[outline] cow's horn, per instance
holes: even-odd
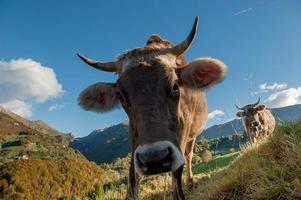
[[[118,72],[120,71],[120,67],[119,67],[117,62],[103,62],[95,61],[80,54],[77,54],[78,57],[81,58],[84,62],[93,67],[100,70],[110,72]]]
[[[240,110],[243,110],[243,108],[238,106],[238,105],[235,104],[235,107]]]
[[[197,32],[198,22],[198,15],[195,19],[192,29],[189,34],[187,38],[181,43],[171,48],[170,49],[169,51],[173,54],[177,56],[179,56],[181,55],[189,48],[193,41]]]
[[[257,106],[260,102],[260,98],[258,98],[257,102],[253,104],[250,105],[253,107]]]

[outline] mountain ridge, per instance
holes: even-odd
[[[12,112],[0,105],[0,112],[9,116],[17,122],[22,124],[29,128],[42,133],[50,135],[62,135],[66,133],[64,133],[59,131],[50,126],[50,125],[42,120],[34,120],[32,121],[24,118],[15,113]]]
[[[72,142],[70,144],[71,147],[77,149],[90,160],[92,160],[98,163],[108,162],[112,162],[117,158],[126,156],[130,151],[130,143],[128,135],[128,121],[125,121],[118,124],[102,129],[95,130],[85,137],[77,138]],[[210,139],[220,137],[225,137],[230,136],[236,133],[243,133],[245,130],[241,120],[239,119],[235,119],[228,122],[222,124],[214,125],[204,130],[197,138],[198,141],[203,137]],[[272,112],[275,116],[277,123],[281,123],[283,121],[289,121],[301,119],[301,104],[296,104],[296,105],[279,108],[273,108]]]

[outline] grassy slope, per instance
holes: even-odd
[[[301,199],[301,123],[290,123],[278,127],[273,137],[267,142],[262,144],[258,147],[250,146],[244,150],[243,154],[235,159],[237,153],[227,155],[215,158],[207,164],[211,165],[222,166],[234,158],[234,161],[227,167],[215,171],[208,174],[195,174],[195,181],[196,188],[191,192],[184,187],[187,199],[196,200],[204,199],[213,200],[225,200],[229,199],[234,200],[263,199]],[[171,185],[171,177],[167,174],[162,176],[151,176],[147,177],[143,180],[139,190],[141,199],[163,199],[167,200],[171,199],[170,193]],[[105,199],[123,199],[126,191],[126,184],[122,187],[114,188],[106,193]],[[206,172],[208,168],[205,164],[200,164],[194,167],[194,172]]]
[[[33,133],[37,132],[35,131],[21,123],[20,123],[8,115],[4,113],[0,112],[0,139],[7,136],[8,135],[12,135],[17,134],[22,131],[27,132],[35,132]]]
[[[0,138],[0,163],[4,163],[18,159],[21,155],[27,155],[31,159],[50,159],[54,160],[71,159],[85,159],[82,154],[78,151],[70,148],[65,145],[65,142],[58,141],[56,137],[40,133],[26,132],[26,134],[8,135],[4,137]]]
[[[10,116],[4,113],[0,112],[0,164],[12,161],[17,159],[24,155],[28,156],[31,159],[50,159],[54,160],[71,159],[85,159],[83,155],[79,151],[69,148],[68,145],[70,138],[70,136],[62,134],[58,135],[52,134],[51,135],[43,133],[33,129],[14,119]]]
[[[104,164],[102,165],[105,170],[107,175],[105,187],[109,189],[108,190],[103,198],[106,199],[124,199],[127,187],[127,180],[130,157],[128,156],[124,158],[118,159],[114,162],[110,164]],[[144,199],[150,198],[151,199],[168,199],[171,186],[171,177],[167,174],[162,175],[154,176],[145,176],[141,184],[140,188],[141,198]],[[239,156],[239,152],[235,152],[229,154],[216,156],[210,161],[206,163],[204,162],[197,164],[193,168],[194,174],[208,173],[214,170],[219,169],[228,165],[237,157]]]
[[[203,162],[194,166],[193,167],[193,173],[196,174],[203,173],[207,173],[215,170],[220,168],[228,166],[235,158],[239,156],[239,152],[233,152],[235,153],[231,153],[224,155],[219,155],[208,162]]]
[[[199,187],[190,194],[188,199],[198,200],[201,199],[281,199],[301,199],[301,123],[290,123],[282,126],[277,129],[272,139],[258,148],[251,149],[245,153],[235,162],[226,169],[212,174],[210,179],[203,180]]]

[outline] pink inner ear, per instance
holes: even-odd
[[[198,70],[195,74],[195,76],[197,83],[199,87],[205,87],[207,86],[219,78],[220,72],[221,74],[220,68],[216,67],[207,67],[199,69]]]

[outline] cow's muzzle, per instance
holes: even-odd
[[[179,149],[175,145],[168,141],[161,141],[150,144],[140,145],[136,148],[134,154],[134,163],[136,172],[143,175],[147,175],[158,174],[171,171],[174,171],[184,164],[183,156]]]

